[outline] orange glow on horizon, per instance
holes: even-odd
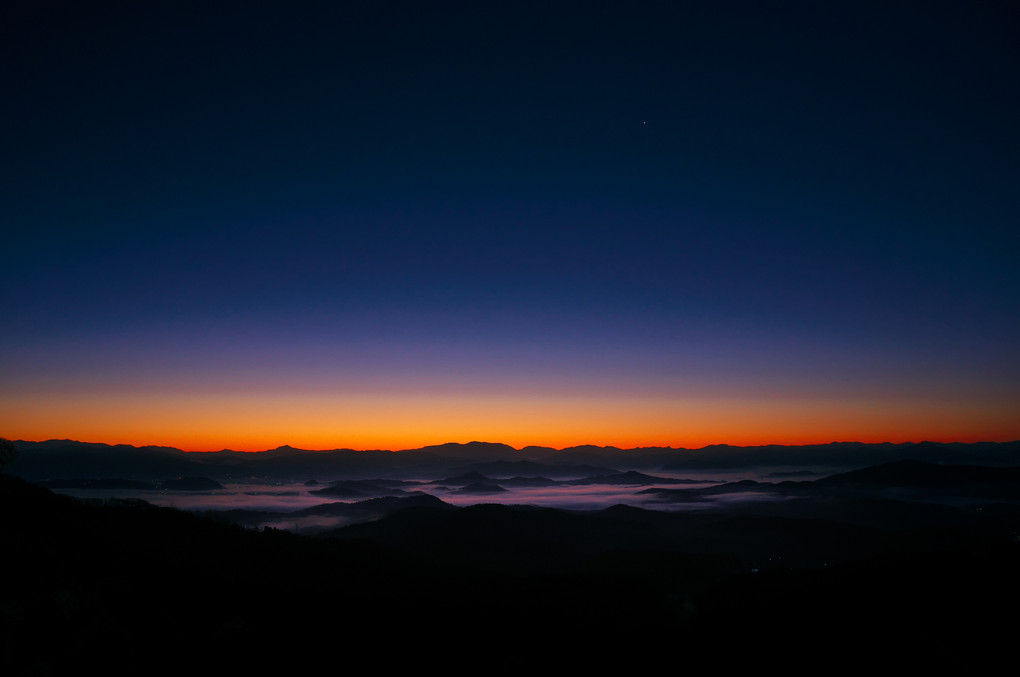
[[[118,444],[170,446],[189,451],[235,450],[260,451],[284,445],[307,449],[403,450],[450,442],[488,441],[507,444],[517,449],[533,445],[561,449],[586,444],[624,448],[653,447],[698,448],[714,444],[741,446],[818,444],[836,441],[879,442],[948,442],[1009,441],[1020,439],[1015,410],[1008,406],[947,401],[907,402],[860,399],[693,397],[492,397],[403,395],[377,397],[277,395],[138,395],[110,394],[89,397],[51,396],[27,400],[0,398],[0,436],[26,440],[67,439]]]

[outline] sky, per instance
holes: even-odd
[[[186,450],[300,448],[398,449],[475,440],[561,448],[581,444],[634,447],[1020,439],[1020,10],[1011,2],[230,2],[12,2],[0,11],[0,72],[4,92],[0,188],[0,437],[172,445]]]

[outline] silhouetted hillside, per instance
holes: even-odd
[[[1020,467],[995,467],[939,464],[914,460],[900,460],[811,480],[771,482],[744,480],[705,487],[681,489],[653,488],[642,491],[644,495],[653,496],[664,502],[688,503],[709,500],[727,495],[758,494],[773,500],[778,498],[821,499],[881,496],[906,500],[946,501],[956,499],[967,499],[997,502],[1020,503]]]
[[[611,485],[645,486],[655,484],[693,484],[702,482],[693,480],[666,478],[649,475],[635,471],[629,471],[622,473],[602,474],[569,481],[564,484],[577,485],[604,484]]]
[[[901,510],[898,501],[864,506],[858,503],[828,505],[819,512],[809,505],[769,507],[759,510],[743,506],[706,512],[662,512],[622,506],[595,512],[568,512],[554,509],[486,504],[441,511],[430,509],[404,511],[329,533],[334,538],[363,538],[442,562],[470,560],[505,571],[564,571],[615,550],[649,550],[702,555],[729,554],[742,570],[830,565],[893,551],[920,551],[1008,538],[1020,520],[1020,513],[1014,512],[1000,518],[977,519],[968,511],[941,506],[936,510]],[[887,523],[882,520],[887,511],[896,518]]]
[[[311,491],[312,494],[345,499],[354,499],[385,496],[402,496],[415,491],[420,483],[397,480],[377,479],[365,479],[361,480],[343,480],[332,482],[329,486]]]
[[[223,485],[213,479],[198,477],[182,477],[152,482],[112,478],[106,479],[92,479],[48,480],[38,483],[52,489],[126,490],[142,490],[205,491],[222,489]]]
[[[303,660],[281,647],[325,641],[335,632],[371,646],[374,633],[368,630],[376,611],[366,603],[386,605],[386,593],[373,600],[346,585],[350,580],[371,580],[399,563],[363,544],[343,544],[339,548],[277,532],[258,533],[215,523],[183,512],[136,502],[84,502],[0,475],[0,540],[4,545],[4,586],[0,591],[3,631],[0,635],[0,672],[11,675],[34,674],[171,674],[194,669],[199,661],[203,670],[267,667],[282,669]],[[280,624],[280,618],[314,618],[320,600],[365,609],[364,622],[332,621],[328,633],[314,623]]]
[[[881,465],[848,472],[817,480],[818,487],[863,490],[907,489],[921,496],[941,498],[950,497],[965,497],[1015,501],[1020,501],[1020,467],[992,467],[969,465],[948,465],[912,460],[902,460]]]
[[[916,669],[990,669],[1011,655],[1012,625],[1004,623],[1020,600],[1016,580],[1020,518],[1014,511],[943,506],[924,523],[860,524],[816,512],[820,503],[772,502],[792,511],[783,515],[756,512],[747,505],[716,511],[653,511],[621,506],[591,513],[487,504],[457,509],[427,495],[317,506],[319,514],[375,510],[379,517],[314,538],[275,530],[256,531],[144,502],[82,501],[0,474],[0,540],[5,544],[5,585],[0,590],[3,674],[139,674],[179,674],[200,662],[202,671],[316,670],[324,651],[350,651],[400,669],[415,669],[438,649],[473,669],[498,661],[500,673],[554,664],[579,669],[652,670],[665,654],[682,661],[686,669],[750,668],[779,647],[812,666],[834,660],[858,668],[902,662]],[[877,501],[873,510],[905,503]]]
[[[107,490],[157,490],[157,483],[122,479],[111,478],[107,479],[79,479],[65,480],[57,479],[38,482],[42,486],[53,489],[84,489]]]
[[[441,500],[426,493],[416,492],[400,496],[384,496],[347,502],[341,501],[320,504],[303,509],[285,512],[275,511],[238,509],[201,511],[201,514],[210,519],[242,526],[261,528],[267,525],[298,532],[315,533],[345,524],[375,520],[395,512],[412,507],[453,508]]]
[[[20,453],[18,459],[8,468],[6,472],[34,481],[57,480],[103,480],[111,478],[153,482],[169,477],[196,476],[205,474],[199,455],[188,455],[179,450],[162,447],[134,447],[127,445],[113,445],[81,443],[68,440],[55,440],[41,443],[30,443],[14,441]]]
[[[711,445],[697,450],[680,450],[667,461],[662,469],[666,471],[685,471],[713,469],[791,467],[826,468],[841,470],[860,468],[906,459],[940,463],[986,465],[1020,465],[1020,441],[1005,443],[936,443],[930,442],[895,444],[890,443],[872,444],[852,442],[834,442],[829,444],[792,446],[772,445],[741,447],[726,445]]]
[[[472,484],[494,484],[494,481],[478,472],[471,471],[453,477],[449,477],[437,480],[437,483],[448,486],[464,486]]]
[[[31,481],[122,478],[137,481],[156,481],[168,477],[200,476],[222,481],[252,478],[315,479],[325,481],[381,478],[402,479],[436,479],[475,471],[490,477],[535,476],[563,479],[575,479],[636,471],[652,474],[712,470],[780,468],[788,472],[796,468],[837,472],[908,459],[957,465],[1020,466],[1020,442],[1002,443],[946,444],[937,443],[901,444],[836,443],[824,445],[739,447],[715,445],[699,449],[648,448],[624,450],[613,447],[584,446],[555,450],[533,446],[518,451],[505,444],[477,442],[444,444],[403,451],[303,450],[286,446],[267,451],[249,453],[228,451],[192,453],[165,447],[138,447],[58,440],[34,442],[14,441],[19,456],[6,471]]]
[[[503,460],[497,461],[474,463],[458,466],[456,475],[472,472],[476,472],[487,477],[500,478],[528,476],[535,477],[539,476],[554,479],[568,479],[591,476],[612,474],[617,471],[610,468],[600,467],[584,464],[565,464],[527,460]],[[542,450],[543,457],[554,461],[554,457],[545,456],[549,452]]]
[[[468,459],[474,462],[507,460],[516,457],[517,451],[512,447],[506,444],[474,441],[467,443],[448,443],[437,445],[432,445],[416,449],[402,451],[401,454],[429,454],[449,458]]]

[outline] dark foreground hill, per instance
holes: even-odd
[[[746,509],[687,515],[622,507],[591,513],[491,505],[460,509],[424,504],[318,538],[271,530],[255,531],[143,502],[85,502],[0,474],[4,584],[0,591],[0,672],[4,674],[179,674],[186,671],[270,674],[311,669],[345,671],[364,663],[384,671],[439,666],[446,672],[518,673],[538,667],[557,669],[750,669],[765,663],[811,666],[812,672],[833,666],[976,670],[1011,657],[1020,559],[1016,517],[1008,506],[987,505],[979,512],[940,506],[949,512],[884,528],[815,514],[756,514]],[[787,558],[762,567],[769,552]],[[871,511],[900,503],[869,502]]]

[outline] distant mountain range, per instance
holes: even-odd
[[[1020,442],[870,444],[853,442],[792,446],[777,445],[747,446],[713,445],[697,449],[661,447],[626,449],[588,445],[558,449],[528,446],[519,450],[505,444],[484,442],[450,443],[397,451],[336,449],[308,450],[284,446],[261,452],[186,452],[172,447],[117,445],[66,440],[14,441],[20,457],[6,470],[29,481],[120,478],[148,482],[180,477],[209,477],[218,481],[249,478],[338,479],[404,478],[435,479],[473,471],[492,477],[535,476],[559,479],[573,479],[627,472],[658,472],[675,473],[712,470],[753,469],[784,470],[810,468],[830,473],[900,460],[991,466],[1020,465]]]

